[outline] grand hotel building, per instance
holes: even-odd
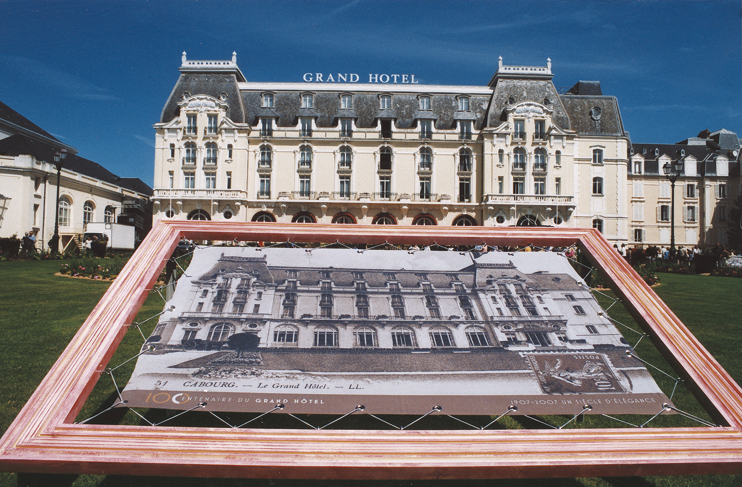
[[[345,82],[265,83],[247,81],[233,57],[226,61],[192,61],[184,53],[178,80],[156,125],[154,218],[366,224],[482,225],[487,226],[538,225],[599,228],[610,241],[632,243],[664,240],[669,221],[642,219],[636,205],[652,206],[667,194],[661,190],[637,193],[638,181],[650,177],[649,187],[657,186],[662,172],[637,171],[637,156],[625,131],[616,98],[602,94],[599,82],[579,82],[562,95],[552,82],[551,61],[541,67],[504,65],[500,57],[497,71],[486,86],[463,86]],[[678,233],[677,243],[695,245],[709,234],[699,221],[682,219],[683,204],[676,207],[677,222],[697,229]],[[737,153],[726,165],[736,176],[726,193],[737,194],[739,166]],[[348,75],[337,74],[332,80],[355,80]]]

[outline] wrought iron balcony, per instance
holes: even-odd
[[[537,195],[515,194],[484,194],[484,201],[489,204],[526,204],[546,206],[548,205],[569,206],[575,207],[574,196],[550,195]]]

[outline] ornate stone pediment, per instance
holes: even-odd
[[[229,105],[223,101],[207,95],[196,95],[194,96],[184,96],[183,100],[179,104],[179,108],[194,111],[198,111],[202,112],[207,111],[222,110],[226,111],[229,107]]]
[[[523,102],[506,108],[506,113],[522,117],[545,116],[550,116],[553,114],[553,110],[547,108],[540,104],[532,102]]]

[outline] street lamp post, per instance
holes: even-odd
[[[677,180],[683,171],[684,167],[684,163],[682,159],[678,159],[678,160],[665,163],[663,166],[663,171],[668,180],[671,182],[671,238],[670,253],[669,251],[670,258],[674,258],[676,253],[675,244],[675,193],[674,188]]]
[[[62,150],[54,154],[54,161],[57,171],[56,205],[55,216],[55,224],[54,233],[49,242],[50,251],[54,254],[58,253],[59,247],[59,212],[60,190],[61,171],[67,154],[66,149],[62,149]]]

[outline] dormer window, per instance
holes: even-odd
[[[313,95],[311,94],[302,94],[301,99],[302,101],[301,108],[314,108]]]
[[[419,99],[419,109],[422,110],[430,110],[431,108],[430,101],[430,97],[428,96],[421,96]]]
[[[392,100],[391,95],[381,95],[380,98],[380,108],[383,110],[392,108],[392,104],[391,102]]]
[[[464,96],[458,98],[458,110],[461,111],[469,111],[470,107],[469,102],[469,98]]]
[[[642,162],[640,161],[634,161],[633,168],[633,174],[637,174],[638,175],[642,174]]]
[[[352,107],[352,96],[349,94],[344,94],[342,95],[341,96],[341,109],[351,109]]]
[[[274,94],[270,93],[264,93],[262,99],[262,107],[265,108],[274,108]]]

